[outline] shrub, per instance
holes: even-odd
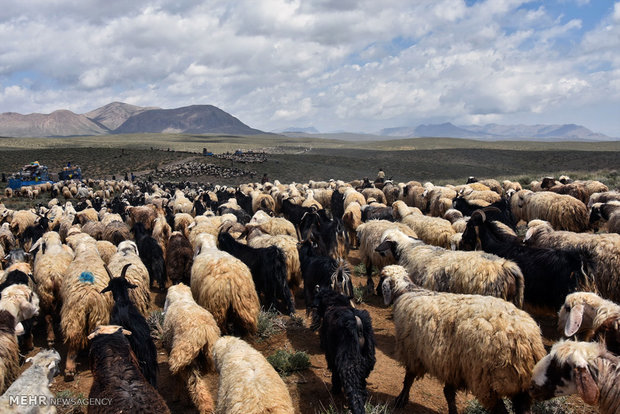
[[[291,351],[285,349],[283,350],[278,350],[273,354],[267,358],[268,361],[280,375],[287,376],[294,372],[305,370],[310,367],[310,360],[308,354],[302,351],[291,352]]]

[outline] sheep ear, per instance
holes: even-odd
[[[575,367],[574,369],[575,381],[577,388],[578,393],[585,402],[590,405],[597,405],[598,403],[600,393],[598,387],[596,383],[592,377],[587,367]]]
[[[125,279],[125,277],[127,270],[131,265],[130,263],[129,263],[125,265],[122,270],[121,273],[120,277],[123,279]]]
[[[15,329],[15,335],[18,336],[23,335],[25,332],[25,330],[21,322],[20,322],[16,324]]]
[[[393,242],[391,241],[385,240],[375,248],[375,251],[379,253],[385,253],[385,252],[390,250],[392,246]]]
[[[111,290],[109,286],[107,286],[107,287],[101,290],[100,293],[102,294],[110,291]]]
[[[132,332],[128,330],[124,329],[121,329],[121,331],[123,334],[123,335],[127,336],[132,335]]]
[[[41,246],[42,242],[43,242],[43,238],[41,237],[32,245],[29,251],[29,252],[33,252],[34,251]]]
[[[568,316],[565,326],[564,331],[565,337],[570,337],[574,335],[579,329],[581,325],[583,317],[584,309],[584,304],[578,304],[571,309]]]
[[[385,305],[389,305],[392,301],[392,291],[389,278],[386,278],[383,282],[381,286],[382,286],[382,291]]]

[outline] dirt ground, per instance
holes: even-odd
[[[321,413],[331,405],[344,414],[345,399],[341,396],[331,395],[331,374],[327,367],[324,355],[320,349],[318,334],[311,331],[308,326],[302,294],[296,297],[297,315],[307,323],[304,327],[289,322],[286,330],[264,340],[246,338],[252,345],[267,357],[279,349],[285,348],[297,351],[306,351],[310,358],[311,364],[310,369],[284,378],[290,392],[297,413],[310,414]],[[401,390],[404,376],[404,369],[394,358],[394,328],[390,308],[383,305],[379,297],[371,296],[357,307],[367,310],[371,315],[376,341],[376,365],[368,380],[368,386],[371,402],[375,404],[391,403]],[[409,402],[404,409],[393,412],[429,414],[447,413],[447,406],[443,393],[443,385],[434,379],[427,377],[414,383]],[[52,392],[68,398],[87,398],[93,380],[88,364],[87,352],[83,351],[78,360],[78,372],[73,382],[65,382],[62,375],[55,377],[52,384]],[[167,364],[167,354],[157,340],[159,369],[158,388],[173,413],[198,413],[189,401],[172,401],[172,391],[175,379],[170,376]],[[597,412],[581,402],[580,398],[572,397],[569,401],[574,413],[593,413]],[[41,323],[35,328],[35,349],[27,355],[34,355],[44,344],[45,333]],[[457,397],[458,412],[463,412],[469,401],[474,398],[470,393],[458,392]],[[162,309],[165,298],[163,293],[152,291],[152,310]],[[86,412],[86,406],[58,406],[58,413],[75,413]],[[217,374],[208,375],[214,400],[217,394]],[[365,277],[353,275],[354,286],[365,284]],[[350,260],[353,265],[358,264],[357,251],[353,251]],[[60,347],[63,369],[67,350]],[[552,326],[552,322],[543,320],[543,325]],[[379,282],[375,275],[375,283]]]

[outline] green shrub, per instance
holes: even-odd
[[[302,371],[310,367],[310,360],[308,355],[306,352],[300,351],[293,352],[286,350],[278,350],[273,354],[267,358],[268,361],[280,375],[287,376],[294,372]]]
[[[281,314],[272,308],[267,310],[261,309],[258,316],[257,329],[257,334],[260,340],[264,340],[285,330],[285,323]]]

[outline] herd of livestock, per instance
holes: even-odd
[[[61,355],[54,349],[64,342],[64,381],[74,380],[78,353],[87,350],[93,378],[88,409],[94,413],[164,413],[170,411],[158,391],[157,351],[147,319],[153,310],[152,293],[165,292],[162,344],[168,353],[168,368],[177,382],[174,393],[186,393],[200,413],[294,413],[295,409],[286,385],[265,358],[243,339],[256,335],[260,307],[292,316],[303,300],[311,329],[317,331],[331,375],[332,393],[342,393],[352,414],[364,413],[368,394],[366,380],[375,367],[375,341],[370,313],[354,307],[349,254],[355,248],[366,269],[366,288],[393,306],[395,357],[405,368],[404,386],[393,405],[406,406],[413,381],[429,374],[443,383],[449,414],[457,414],[456,390],[469,390],[490,413],[507,413],[503,398],[510,399],[515,413],[528,413],[534,401],[575,393],[605,414],[620,414],[620,193],[597,181],[545,178],[523,189],[518,182],[471,179],[466,184],[441,186],[413,181],[398,183],[384,179],[295,183],[252,183],[233,187],[176,183],[95,180],[48,183],[5,192],[0,209],[0,255],[4,257],[0,279],[0,412],[57,412],[49,385],[60,369]],[[563,339],[546,349],[535,316],[556,316]],[[19,356],[33,349],[33,323],[44,323],[48,347],[27,360],[32,364],[24,370]],[[43,200],[36,208],[16,210],[5,207],[21,197]],[[218,395],[212,396],[205,375],[218,372]],[[36,401],[23,401],[23,396],[37,396]]]

